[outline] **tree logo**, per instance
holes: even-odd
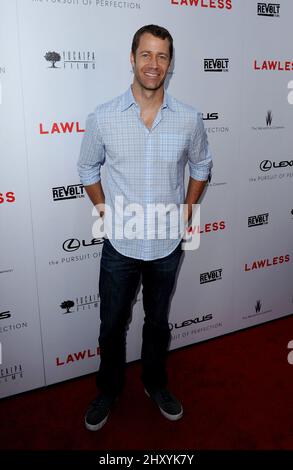
[[[55,66],[55,63],[60,61],[61,59],[61,55],[58,53],[54,51],[50,51],[46,53],[44,57],[47,61],[52,63],[51,67],[48,68],[59,68]]]
[[[75,305],[74,301],[70,300],[66,300],[61,303],[60,307],[65,310],[66,308],[66,312],[63,312],[64,314],[71,313],[70,308],[71,308]]]

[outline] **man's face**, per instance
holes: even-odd
[[[149,33],[144,33],[140,39],[139,45],[136,51],[135,56],[131,53],[131,62],[133,69],[135,80],[139,83],[141,87],[147,90],[156,90],[163,86],[170,64],[169,43],[168,39],[163,39],[156,37]]]

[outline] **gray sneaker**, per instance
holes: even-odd
[[[108,418],[111,409],[116,399],[116,395],[101,393],[96,399],[91,402],[86,412],[85,419],[85,425],[88,430],[92,431],[96,431],[102,428],[106,422]]]
[[[180,402],[173,396],[169,390],[165,388],[154,390],[147,390],[145,387],[145,394],[149,397],[156,403],[164,417],[172,421],[179,420],[183,415],[183,408]]]

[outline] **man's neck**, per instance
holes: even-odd
[[[137,82],[133,82],[131,87],[133,95],[136,101],[140,105],[141,110],[145,110],[158,109],[162,105],[164,98],[164,88],[163,86],[156,90],[147,90],[140,86]]]

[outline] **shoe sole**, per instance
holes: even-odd
[[[154,401],[158,407],[160,411],[163,416],[171,421],[176,421],[182,418],[183,414],[183,408],[180,413],[176,415],[171,415],[167,413],[157,404],[155,400],[152,399],[150,395],[147,391],[148,390],[144,389],[145,393],[148,397]]]
[[[107,415],[103,420],[96,425],[88,424],[85,418],[85,426],[87,430],[92,431],[97,431],[103,427],[107,421],[109,415]]]

